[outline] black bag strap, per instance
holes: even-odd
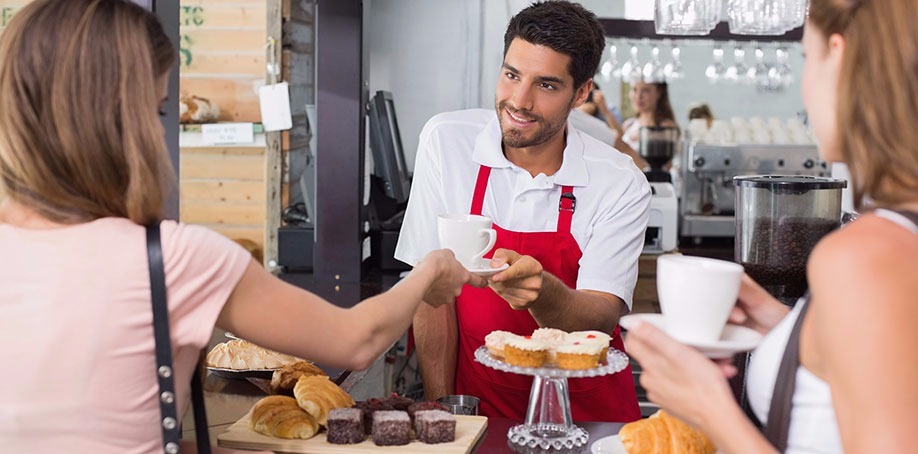
[[[166,287],[160,233],[160,227],[158,223],[146,227],[147,254],[148,256],[157,370],[157,378],[159,386],[159,396],[163,442],[163,449],[166,454],[178,454],[179,448],[180,428],[178,422],[174,378]],[[198,453],[203,454],[210,454],[210,443],[204,403],[200,368],[196,366],[191,386]]]
[[[796,381],[797,371],[800,365],[799,356],[800,333],[805,315],[809,307],[809,293],[798,304],[802,305],[797,319],[793,327],[788,340],[775,383],[767,421],[764,427],[763,433],[770,443],[780,452],[786,452]]]

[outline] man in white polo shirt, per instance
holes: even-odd
[[[646,179],[628,156],[568,125],[568,114],[586,99],[605,43],[602,29],[595,16],[578,5],[558,0],[531,5],[512,18],[505,35],[504,59],[496,91],[495,110],[477,109],[439,114],[428,121],[421,133],[412,188],[395,257],[413,266],[427,252],[439,247],[436,223],[439,214],[480,214],[492,218],[498,235],[490,266],[511,265],[493,276],[487,289],[465,288],[455,304],[418,312],[413,326],[426,396],[431,399],[448,394],[466,394],[481,397],[480,414],[521,419],[526,411],[532,377],[495,371],[474,361],[474,351],[491,331],[503,330],[526,336],[541,326],[571,331],[598,330],[613,335],[613,347],[623,351],[617,325],[619,317],[629,311],[648,217],[650,189]],[[641,418],[630,368],[611,376],[569,380],[573,419],[624,422]]]

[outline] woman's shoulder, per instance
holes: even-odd
[[[918,291],[918,280],[914,279],[918,272],[918,237],[895,223],[874,214],[865,214],[855,221],[827,235],[813,250],[808,266],[808,276],[814,289],[820,289],[840,296],[872,293],[877,295],[891,291],[896,294],[913,290]]]
[[[236,260],[237,257],[248,258],[249,253],[241,246],[229,238],[206,227],[169,220],[161,222],[162,240],[165,257],[181,261],[205,259],[203,261],[214,260]]]

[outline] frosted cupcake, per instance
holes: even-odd
[[[496,330],[485,336],[485,344],[488,351],[491,355],[497,358],[504,358],[504,350],[506,343],[509,339],[522,337],[512,333],[504,331]]]
[[[528,338],[517,337],[508,339],[504,348],[504,361],[510,364],[521,367],[542,367],[547,360],[549,346],[546,342]]]
[[[549,347],[548,358],[548,362],[551,364],[556,364],[556,356],[555,348],[563,342],[567,336],[566,332],[558,329],[548,328],[539,328],[532,332],[531,339],[542,341],[547,343]]]
[[[604,349],[608,349],[598,342],[592,340],[583,342],[579,341],[566,342],[556,346],[557,364],[562,369],[567,369],[576,370],[591,369],[597,367],[600,362]]]
[[[578,331],[567,334],[566,340],[570,342],[579,342],[583,343],[588,342],[594,342],[603,346],[603,349],[601,353],[601,359],[606,357],[611,338],[608,334],[598,331]]]

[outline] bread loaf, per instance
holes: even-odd
[[[294,387],[294,394],[297,402],[301,408],[314,417],[320,425],[326,426],[328,413],[333,409],[350,407],[356,404],[350,395],[335,384],[326,376],[301,376]]]
[[[716,450],[713,444],[704,434],[678,419],[660,410],[648,418],[626,424],[620,430],[619,437],[623,445],[629,454],[668,454],[672,453],[687,454],[714,454]]]
[[[319,431],[319,425],[313,417],[299,407],[295,399],[287,396],[268,396],[258,401],[252,409],[251,418],[251,424],[254,431],[267,436],[290,439],[307,439],[312,437]]]
[[[217,344],[207,355],[206,360],[207,366],[227,369],[242,370],[253,370],[276,369],[302,360],[295,357],[266,349],[241,339],[236,339],[228,342]]]
[[[270,392],[276,394],[293,395],[293,389],[300,377],[304,376],[327,375],[322,369],[307,361],[300,361],[287,365],[274,371],[270,385]]]

